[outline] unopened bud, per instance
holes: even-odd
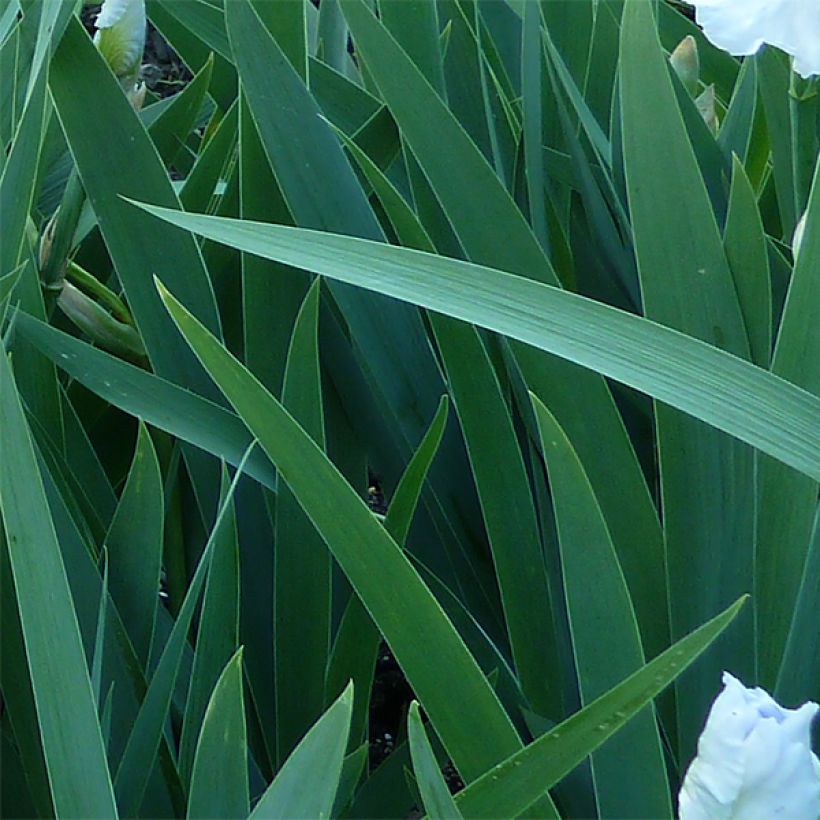
[[[131,103],[134,110],[138,112],[142,109],[146,96],[147,88],[145,82],[140,82],[132,87],[130,90],[126,91],[126,95]]]
[[[719,128],[719,119],[717,113],[715,92],[714,85],[709,85],[695,100],[697,108],[713,135],[717,135]]]
[[[45,226],[40,239],[39,254],[38,259],[40,273],[44,272],[47,268],[50,260],[54,236],[55,228],[59,212],[59,208]],[[59,290],[62,285],[61,281],[53,283],[46,283],[50,288],[56,285],[54,289]],[[58,280],[62,280],[62,273],[58,276]]]
[[[146,22],[145,0],[104,0],[95,24],[97,30],[94,37],[95,44],[127,92],[133,88],[138,78],[145,45],[147,20]]]
[[[792,251],[794,259],[796,260],[798,256],[802,242],[805,230],[807,212],[804,212],[797,224],[795,228],[792,240]]]
[[[696,41],[693,36],[687,35],[676,47],[670,55],[670,63],[675,72],[690,95],[694,97],[697,91],[700,72],[699,55]]]
[[[70,320],[97,344],[110,352],[130,360],[140,360],[145,358],[145,350],[139,335],[132,326],[118,321],[101,306],[69,282],[65,282],[58,298],[58,305]]]

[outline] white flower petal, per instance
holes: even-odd
[[[714,702],[698,744],[698,754],[686,774],[679,798],[679,815],[682,820],[710,820],[714,818],[731,818],[735,820],[762,820],[766,818],[788,818],[792,820],[816,820],[820,815],[820,762],[811,751],[811,724],[820,707],[810,702],[797,709],[785,709],[761,688],[748,689],[727,673],[723,673],[724,689]]]
[[[96,21],[97,31],[94,38],[95,43],[116,75],[131,84],[136,80],[145,47],[146,25],[145,4],[144,0],[105,0]]]
[[[794,69],[804,77],[820,73],[820,3],[816,0],[689,0],[696,8],[696,19],[708,39],[718,47],[735,55],[752,55],[765,43],[776,46],[794,57]]]

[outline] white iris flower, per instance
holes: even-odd
[[[728,673],[723,674],[724,689],[714,702],[699,740],[697,756],[687,771],[679,797],[679,815],[681,820],[718,820],[722,818],[757,820],[780,818],[791,820],[817,820],[820,816],[820,762],[811,749],[811,723],[819,708],[817,704],[809,702],[794,710],[783,708],[761,688],[749,689]]]
[[[735,55],[752,55],[764,44],[774,45],[794,57],[794,70],[805,78],[820,73],[820,0],[686,0],[696,7],[696,19],[708,39],[718,47]]]
[[[105,0],[95,23],[97,29],[94,41],[101,53],[125,88],[130,92],[138,77],[145,45],[146,33],[146,16],[144,0]]]

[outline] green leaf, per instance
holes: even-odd
[[[543,153],[542,88],[542,20],[540,3],[531,2],[524,5],[522,28],[522,94],[524,157],[530,219],[535,234],[546,250],[548,229],[546,220]],[[559,4],[553,2],[543,6],[547,13]]]
[[[29,221],[34,202],[41,162],[42,144],[47,124],[47,68],[43,67],[32,76],[26,101],[0,174],[0,263],[0,273],[8,273],[22,266],[14,298],[24,310],[45,319],[46,313],[29,234]],[[27,344],[13,341],[18,389],[29,410],[50,432],[56,442],[62,442],[60,403],[53,367]],[[52,7],[48,14],[43,10],[41,20],[44,24],[58,9]],[[42,47],[44,37],[39,36],[36,48]]]
[[[215,54],[214,67],[210,93],[223,111],[227,111],[236,98],[237,90],[236,70],[230,61],[232,57],[225,28],[223,7],[209,2],[179,2],[175,0],[146,0],[146,7],[149,18],[170,45],[174,48],[194,74],[210,59],[211,52]]]
[[[238,119],[238,104],[236,101],[225,114],[200,151],[193,167],[187,176],[179,194],[181,203],[185,209],[198,211],[207,210],[220,180],[224,178],[236,144]]]
[[[353,701],[353,687],[350,683],[347,688],[310,730],[289,757],[252,812],[250,817],[257,820],[295,817],[330,818],[341,775],[348,735]]]
[[[477,265],[368,241],[307,230],[181,213],[144,204],[142,208],[175,225],[263,257],[275,259],[344,282],[357,285],[482,326],[587,367],[648,394],[746,442],[801,471],[820,480],[820,399],[741,359],[677,331],[571,293]]]
[[[360,232],[377,239],[381,232],[354,175],[329,127],[319,116],[320,110],[278,44],[270,35],[254,6],[247,0],[235,0],[226,6],[226,17],[245,94],[269,160],[296,221],[302,225]]]
[[[303,302],[310,280],[306,274],[248,254],[242,254],[242,296],[245,363],[276,396],[281,395],[282,383],[295,318]],[[290,225],[293,221],[278,183],[269,166],[257,129],[243,92],[240,101],[240,204],[242,218]],[[266,338],[266,344],[258,344],[261,338]]]
[[[67,817],[116,817],[117,813],[88,670],[64,566],[37,465],[32,442],[6,353],[0,350],[0,479],[0,502],[38,720],[55,813]]]
[[[772,309],[771,282],[764,230],[757,204],[756,197],[740,160],[735,156],[733,160],[733,172],[729,206],[723,237],[727,260],[731,270],[747,332],[752,361],[764,368],[768,368],[772,350]]]
[[[442,96],[444,92],[444,79],[439,41],[439,24],[436,3],[431,0],[408,0],[398,3],[387,0],[379,0],[380,18],[385,26],[393,35],[433,88]]]
[[[320,449],[255,378],[162,287],[162,296],[184,335],[276,465],[280,473],[319,532],[386,639],[456,765],[468,780],[476,777],[504,755],[503,749],[515,749],[521,743],[499,701],[444,613],[400,549]],[[469,716],[454,705],[470,703]]]
[[[820,643],[817,639],[817,612],[820,607],[820,588],[816,582],[820,574],[820,527],[816,518],[799,591],[795,601],[788,637],[783,653],[775,690],[776,696],[780,702],[796,704],[817,697],[817,682],[820,678]]]
[[[233,413],[169,382],[112,356],[22,313],[16,317],[16,329],[73,378],[111,404],[169,433],[195,445],[235,466],[239,464],[252,439],[245,426]],[[246,472],[271,490],[276,490],[276,476],[270,461],[256,448],[246,464]]]
[[[755,58],[761,96],[765,113],[768,137],[771,148],[771,160],[781,224],[782,236],[788,239],[792,236],[799,214],[794,213],[796,199],[794,185],[792,147],[792,122],[789,109],[789,88],[792,74],[789,57],[775,48],[769,47],[761,50]]]
[[[369,742],[364,742],[352,752],[345,756],[335,798],[332,816],[337,817],[342,815],[344,810],[350,802],[353,794],[365,770],[369,751]]]
[[[221,494],[221,502],[226,504],[225,520],[216,537],[204,592],[193,663],[185,709],[179,753],[179,768],[183,780],[189,781],[194,765],[194,757],[208,701],[223,670],[237,649],[239,638],[239,607],[240,585],[239,550],[234,501],[228,498],[230,482],[227,469],[223,469]]]
[[[329,659],[326,680],[326,700],[337,696],[351,680],[358,691],[371,692],[381,640],[381,636],[369,613],[357,595],[351,594],[338,625]],[[362,697],[354,701],[351,722],[350,745],[354,745],[367,738],[370,701]]]
[[[330,650],[331,615],[331,557],[322,538],[290,489],[283,485],[276,498],[274,570],[274,655],[276,714],[277,760],[283,762],[307,729],[320,715],[324,706],[325,676]],[[320,282],[317,278],[311,287],[296,318],[285,370],[282,404],[322,450],[325,445],[324,419],[318,344],[318,329]]]
[[[552,284],[559,282],[530,228],[498,177],[451,113],[389,35],[358,0],[343,2],[355,39],[410,148],[428,179],[467,255],[471,260]],[[603,380],[541,354],[533,355],[529,370],[538,373],[538,383],[530,385],[558,416],[595,480],[606,512],[621,525],[614,534],[620,551],[635,554],[635,560],[624,565],[635,594],[648,646],[656,652],[669,641],[665,621],[657,618],[657,612],[666,612],[665,583],[661,558],[660,532],[640,468],[609,392]],[[393,197],[381,200],[400,232],[410,222]],[[412,229],[400,234],[403,244],[428,249],[418,240],[419,231]],[[623,494],[607,477],[613,474],[622,475],[622,484],[632,491]],[[608,446],[601,449],[598,431],[603,430]],[[634,573],[631,568],[644,563],[647,568]],[[384,184],[377,188],[384,197]],[[367,175],[375,186],[372,171]],[[627,510],[624,496],[631,501]]]
[[[120,195],[150,198],[170,207],[179,207],[178,198],[149,138],[119,86],[76,18],[70,23],[52,61],[49,83],[56,110],[87,194],[97,216],[100,229],[125,292],[136,323],[157,374],[205,396],[213,395],[213,386],[188,351],[168,342],[175,335],[149,279],[154,272],[170,283],[190,307],[214,332],[219,333],[219,319],[211,286],[199,249],[193,239],[185,240],[122,213],[129,208]],[[77,94],[77,88],[94,88],[94,94]]]
[[[555,664],[545,571],[532,499],[511,418],[487,353],[476,329],[434,314],[430,321],[444,362],[466,443],[490,542],[514,659],[526,695],[540,712],[549,713],[554,710],[555,694],[550,671]],[[400,240],[405,244],[426,249],[431,247],[427,236],[415,216],[395,189],[355,145],[347,143],[379,196]]]
[[[21,764],[24,770],[28,790],[40,816],[54,816],[53,805],[29,671],[20,616],[4,530],[0,527],[0,580],[4,593],[0,598],[0,617],[2,617],[3,633],[0,643],[0,678],[7,717],[14,733]]]
[[[408,717],[408,740],[413,763],[413,768],[427,815],[432,820],[449,820],[462,817],[445,781],[427,736],[419,711],[418,703],[414,701],[410,705]]]
[[[644,665],[645,660],[632,603],[603,514],[581,463],[565,433],[547,408],[533,394],[532,399],[548,470],[558,536],[568,617],[581,702],[586,705]],[[667,817],[672,815],[663,750],[653,710],[647,707],[627,726],[592,756],[592,770],[598,807],[601,817]]]
[[[347,49],[347,29],[337,0],[328,0],[319,7],[317,56],[335,70],[339,72],[343,72],[348,60]]]
[[[228,662],[216,683],[206,709],[198,742],[192,772],[187,814],[188,818],[223,818],[227,820],[247,817],[249,810],[249,797],[246,734],[242,679],[242,651],[241,647]]]
[[[527,699],[540,713],[553,713],[556,701],[554,667],[556,662],[545,565],[532,496],[512,419],[491,361],[476,328],[433,313],[431,324],[442,355],[479,495],[482,515],[487,531],[515,667]]]
[[[725,118],[721,125],[717,142],[728,157],[736,155],[745,166],[748,162],[758,104],[758,94],[755,62],[751,60],[743,62]]]
[[[15,269],[20,262],[26,237],[26,225],[34,200],[41,149],[42,136],[45,131],[46,73],[44,69],[39,76],[33,78],[32,90],[24,109],[0,174],[0,228],[4,237],[0,252],[0,272],[7,273]]]
[[[116,512],[107,535],[109,583],[112,597],[127,628],[136,652],[143,666],[147,664],[157,611],[162,554],[164,513],[163,488],[159,465],[150,436],[144,424],[140,424],[132,466]]]
[[[270,3],[265,0],[249,0],[262,22],[279,45],[283,53],[301,77],[305,80],[307,72],[307,38],[305,2]],[[247,48],[245,44],[239,43],[239,48]]]
[[[457,806],[465,817],[483,818],[516,817],[523,813],[542,793],[560,780],[585,758],[619,730],[700,655],[733,620],[745,602],[746,596],[672,646],[652,661],[611,690],[484,775],[456,796]]]
[[[210,566],[212,554],[237,484],[242,474],[243,463],[241,461],[232,484],[222,504],[176,620],[166,641],[130,734],[117,770],[115,788],[121,814],[132,817],[139,811],[163,731],[193,616]]]
[[[0,307],[2,307],[5,301],[11,294],[18,283],[22,266],[18,266],[18,268],[0,277]]]
[[[477,262],[526,275],[534,279],[554,284],[558,281],[536,239],[501,182],[455,118],[409,58],[361,0],[342,0],[342,6],[357,47],[414,155],[427,176],[434,191],[471,259]]]
[[[760,625],[765,624],[765,639],[761,639],[760,658],[762,684],[771,687],[774,683],[784,646],[788,638],[796,598],[800,585],[814,518],[818,484],[768,458],[761,458],[759,466],[759,487],[760,519],[757,536],[756,594],[758,599]],[[815,396],[820,395],[820,331],[814,319],[814,308],[820,298],[820,283],[816,274],[820,260],[820,162],[818,162],[806,216],[805,231],[789,286],[771,366],[773,373],[797,385]]]
[[[210,83],[213,66],[213,54],[206,63],[178,94],[171,98],[170,102],[157,119],[152,122],[147,130],[163,162],[170,165],[188,138],[202,107]]]
[[[380,642],[380,634],[360,600],[353,594],[347,604],[337,631],[329,666],[327,689],[329,693],[340,691],[346,679],[353,679],[360,691],[370,691]],[[423,485],[444,433],[448,415],[448,400],[446,395],[441,398],[438,410],[416,452],[407,466],[392,496],[384,522],[385,528],[400,546],[404,547],[409,530],[415,514]],[[362,699],[355,703],[351,725],[351,742],[356,742],[366,728],[369,703]],[[465,634],[454,619],[454,624],[461,635]],[[440,593],[437,598],[442,601]]]
[[[449,406],[448,396],[443,395],[429,428],[403,474],[390,501],[384,523],[386,529],[400,546],[404,546],[418,503],[422,488],[431,464],[437,452],[447,423]]]
[[[106,549],[101,556],[104,563],[102,586],[100,594],[91,671],[91,682],[92,688],[99,715],[102,701],[101,689],[102,679],[103,658],[105,642],[105,628],[107,616],[107,609],[109,594],[109,571],[108,554]],[[108,741],[108,735],[102,733],[107,749]]]
[[[360,691],[370,691],[381,638],[378,630],[358,597],[352,594],[343,613],[336,634],[328,667],[326,691],[330,694],[341,691],[346,681],[352,679]],[[445,394],[441,400],[436,414],[418,448],[404,472],[393,494],[384,521],[385,528],[399,546],[404,547],[417,507],[423,484],[442,438],[448,415],[448,400]],[[354,706],[351,724],[351,741],[355,742],[364,735],[367,724],[369,702],[361,698]]]
[[[676,98],[668,65],[659,43],[650,3],[627,3],[621,33],[621,107],[624,165],[645,316],[747,359],[749,344],[738,297],[708,194]],[[666,543],[671,638],[682,636],[743,593],[751,591],[754,583],[755,459],[753,451],[735,439],[707,427],[669,407],[659,404],[655,409],[662,515]],[[721,642],[676,685],[680,757],[687,759],[693,754],[702,719],[714,697],[714,682],[727,667],[743,677],[753,677],[755,668],[754,613],[752,608],[740,618],[731,638]]]
[[[266,155],[296,224],[382,240],[382,231],[331,126],[323,119],[317,103],[248,2],[237,0],[226,7],[229,32],[237,44],[236,58],[248,103]],[[340,310],[359,351],[367,351],[357,359],[372,392],[389,421],[389,429],[408,458],[413,451],[444,388],[417,310],[331,283],[328,289]],[[448,514],[446,525],[460,535],[473,511],[450,493],[450,475],[444,493],[445,478],[436,475],[438,515]]]

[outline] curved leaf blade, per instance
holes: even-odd
[[[650,395],[740,439],[820,481],[820,399],[786,381],[732,355],[692,337],[578,295],[499,271],[459,261],[358,239],[293,228],[188,214],[142,204],[144,209],[180,227],[237,248],[359,286],[482,326],[582,365]]]
[[[55,813],[67,817],[117,817],[117,812],[93,692],[65,569],[37,463],[33,443],[6,353],[0,346],[0,506],[15,587],[39,727]]]
[[[272,460],[331,551],[387,641],[455,763],[465,778],[474,779],[505,755],[520,747],[520,739],[498,698],[450,622],[403,552],[328,458],[256,378],[223,347],[160,283],[162,297],[184,336]],[[471,708],[467,717],[461,706],[467,702]]]
[[[292,817],[330,818],[341,775],[350,724],[353,700],[353,687],[352,682],[306,735],[289,757],[250,815],[255,820],[275,820]]]
[[[723,612],[675,644],[620,684],[504,762],[488,772],[456,796],[456,803],[464,816],[475,818],[517,817],[537,799],[545,787],[550,788],[616,732],[702,653],[735,618],[748,596],[744,596]]]

